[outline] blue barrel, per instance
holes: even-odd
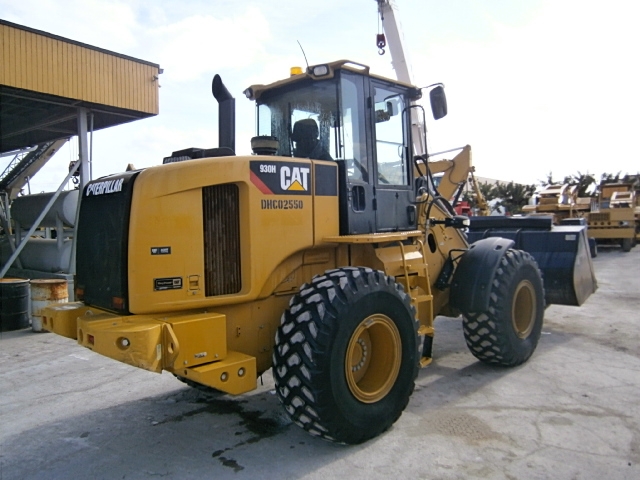
[[[29,280],[10,278],[4,278],[0,280],[0,331],[8,331],[21,329],[29,327]]]

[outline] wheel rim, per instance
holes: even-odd
[[[535,290],[531,282],[524,280],[517,285],[512,306],[512,319],[514,331],[519,338],[526,338],[531,332],[534,326],[536,313]]]
[[[399,373],[401,361],[401,341],[399,332],[394,322],[387,315],[375,314],[364,319],[355,330],[349,342],[345,359],[345,373],[349,389],[358,400],[364,403],[374,403],[385,397],[394,385]]]

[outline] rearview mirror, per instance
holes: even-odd
[[[432,112],[434,119],[437,120],[447,115],[447,103],[443,85],[439,85],[430,91],[430,100]]]
[[[375,118],[376,123],[385,122],[390,120],[392,116],[398,115],[399,111],[399,102],[398,98],[393,98],[376,104],[376,120]]]

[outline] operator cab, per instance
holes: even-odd
[[[416,216],[411,125],[411,102],[421,97],[420,90],[412,86],[369,74],[369,67],[348,61],[339,61],[333,63],[309,67],[307,71],[270,85],[254,85],[245,91],[246,97],[256,100],[258,138],[278,139],[275,155],[337,161],[339,170],[340,230],[341,235],[410,230],[417,229]]]

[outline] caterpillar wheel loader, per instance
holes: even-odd
[[[483,362],[510,367],[521,364],[533,354],[540,336],[545,306],[543,279],[531,254],[513,248],[513,239],[484,238],[469,246],[465,234],[466,217],[454,216],[448,202],[434,190],[428,169],[428,154],[413,158],[410,116],[422,91],[416,87],[370,74],[368,67],[346,60],[315,66],[269,85],[252,85],[244,94],[256,103],[258,136],[252,139],[254,155],[234,156],[234,99],[216,75],[212,90],[220,105],[220,144],[218,148],[177,150],[159,166],[109,176],[88,183],[82,194],[77,245],[76,302],[49,307],[44,316],[44,328],[77,340],[79,344],[107,357],[155,372],[169,371],[190,385],[200,385],[236,395],[256,389],[258,376],[272,367],[277,395],[292,420],[312,435],[347,444],[358,444],[381,434],[397,420],[408,403],[419,369],[431,363],[435,315],[463,315],[464,335],[472,354]],[[444,90],[440,84],[428,93],[435,119],[447,114]]]

